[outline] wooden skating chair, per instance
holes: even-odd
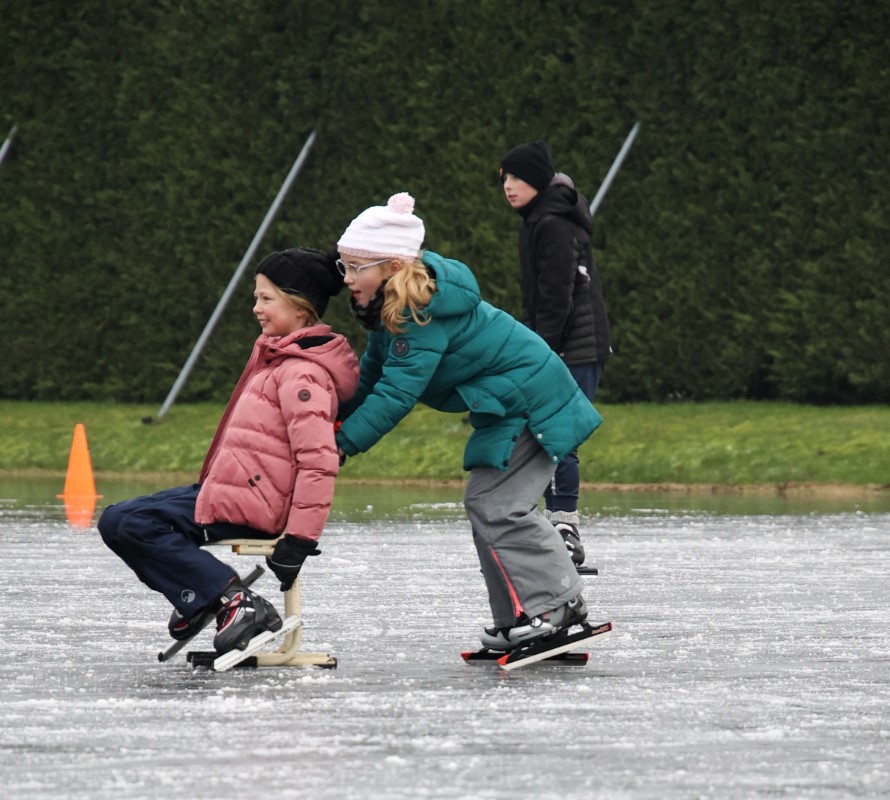
[[[267,667],[282,666],[296,667],[315,666],[327,668],[337,667],[337,659],[329,654],[301,652],[302,636],[302,627],[298,627],[285,635],[279,648],[273,652],[259,652],[243,661],[241,666]],[[239,539],[228,539],[214,542],[212,546],[228,546],[237,555],[258,556],[271,556],[277,540]],[[283,619],[292,616],[301,617],[300,579],[298,578],[290,589],[284,593],[284,610]],[[208,654],[189,653],[189,661],[195,663],[205,660]]]

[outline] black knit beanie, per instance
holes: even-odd
[[[524,181],[539,191],[543,191],[550,183],[555,174],[550,147],[545,141],[537,141],[520,145],[511,149],[501,161],[500,172],[502,181],[505,173],[509,173]]]
[[[340,292],[344,286],[344,282],[336,267],[335,254],[311,248],[294,248],[269,254],[256,266],[255,275],[262,274],[283,291],[299,296],[311,303],[318,317],[322,317],[327,307],[329,299]]]

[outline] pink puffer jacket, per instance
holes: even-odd
[[[196,502],[195,520],[199,523],[226,522],[245,525],[270,533],[288,533],[312,540],[319,539],[333,500],[334,481],[340,467],[333,426],[340,403],[352,397],[358,382],[358,359],[345,338],[325,325],[315,325],[282,337],[260,336],[224,412],[204,462],[200,479],[202,486]]]

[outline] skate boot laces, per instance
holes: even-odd
[[[251,602],[245,590],[236,592],[223,606],[217,614],[217,633],[222,632],[231,625],[242,620],[242,618],[249,614],[255,616],[256,610]]]

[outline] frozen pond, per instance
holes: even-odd
[[[585,542],[602,574],[585,579],[592,621],[614,621],[613,638],[592,647],[587,667],[539,665],[507,674],[489,666],[464,666],[458,653],[476,646],[478,631],[489,622],[484,589],[457,493],[415,492],[409,496],[372,488],[341,491],[318,558],[309,560],[303,583],[304,650],[331,652],[340,661],[337,670],[264,669],[218,673],[191,669],[181,656],[167,665],[156,662],[156,651],[167,644],[168,607],[103,547],[95,529],[71,529],[55,499],[0,499],[0,584],[4,589],[0,784],[4,798],[118,800],[130,798],[488,798],[833,798],[890,796],[890,513],[885,509],[765,510],[753,514],[682,506],[657,498],[597,514],[597,496],[586,497]],[[220,554],[244,574],[257,559]],[[257,588],[277,600],[277,584],[266,574]],[[197,647],[209,648],[210,632]]]

